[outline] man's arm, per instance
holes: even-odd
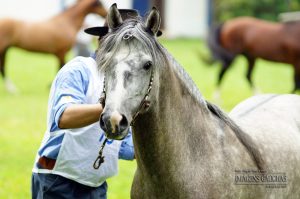
[[[70,104],[70,105],[66,107],[59,120],[59,125],[58,123],[59,128],[63,129],[76,128],[84,127],[91,124],[96,122],[99,121],[100,116],[101,112],[102,114],[103,108],[101,104]]]
[[[119,159],[130,160],[131,160],[135,159],[134,148],[133,144],[131,128],[130,129],[128,134],[122,142],[119,152]]]

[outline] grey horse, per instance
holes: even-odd
[[[191,199],[211,198],[216,199],[226,198],[231,199],[241,198],[245,199],[300,198],[300,97],[296,95],[264,95],[251,98],[240,104],[228,115],[214,105],[205,100],[192,80],[180,65],[158,42],[155,37],[160,25],[160,14],[154,7],[144,20],[137,18],[123,21],[115,3],[109,10],[108,18],[109,32],[101,41],[101,45],[97,53],[97,62],[100,70],[105,71],[105,83],[104,94],[105,107],[100,119],[100,124],[109,139],[123,139],[132,125],[137,168],[134,178],[131,191],[131,198],[144,199],[160,198],[165,199]]]

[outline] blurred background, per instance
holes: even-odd
[[[37,151],[46,128],[46,116],[49,87],[57,71],[59,62],[53,54],[31,52],[20,48],[11,47],[6,54],[6,73],[18,90],[16,93],[9,93],[4,86],[4,82],[0,80],[0,199],[15,199],[30,198],[30,189],[31,171],[35,155]],[[203,56],[209,57],[210,55],[206,42],[211,26],[240,16],[250,16],[275,22],[279,22],[282,13],[292,13],[295,17],[300,9],[300,0],[191,0],[187,1],[177,0],[103,0],[102,2],[107,9],[115,1],[119,8],[133,8],[138,10],[142,16],[154,5],[161,11],[163,36],[159,38],[159,42],[166,47],[190,75],[206,99],[214,102],[214,92],[216,88],[217,77],[220,71],[220,63],[209,64],[203,60]],[[7,17],[24,20],[29,22],[42,21],[57,15],[76,3],[76,0],[29,0],[25,1],[15,0],[0,0],[0,19]],[[289,93],[293,87],[293,70],[290,65],[281,63],[267,61],[259,59],[253,75],[253,81],[262,93]],[[243,56],[239,56],[234,62],[229,72],[225,76],[221,88],[220,99],[216,102],[228,113],[236,104],[253,95],[252,91],[245,77],[247,62]],[[135,161],[131,162],[120,161],[119,175],[109,180],[108,199],[124,199],[129,198],[130,188],[136,165]],[[87,52],[92,52],[97,47],[97,38],[88,36],[82,32],[84,28],[103,25],[104,18],[94,15],[88,15],[77,35],[77,41],[87,44]],[[73,48],[66,54],[66,60],[70,60],[75,56],[81,54]],[[34,35],[27,39],[34,40]]]

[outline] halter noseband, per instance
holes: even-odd
[[[152,69],[151,74],[149,85],[146,93],[137,110],[133,116],[131,121],[130,126],[132,126],[136,120],[136,119],[141,112],[142,110],[146,110],[150,106],[149,95],[152,89],[153,79],[154,79],[153,75],[153,71]],[[99,102],[102,106],[104,109],[106,97],[105,84],[105,78],[104,76],[103,90],[101,95],[99,99]]]
[[[144,97],[140,104],[138,109],[134,115],[133,114],[133,118],[130,124],[131,127],[134,123],[137,117],[140,113],[141,111],[146,109],[150,107],[149,95],[152,89],[153,79],[153,71],[152,69],[149,85],[147,91],[147,92]],[[100,148],[99,153],[93,165],[94,169],[99,169],[99,168],[104,161],[103,150],[107,141],[109,140],[106,137]],[[103,90],[101,95],[99,99],[99,102],[102,106],[104,109],[106,96],[105,85],[105,78],[104,76]]]

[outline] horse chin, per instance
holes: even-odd
[[[124,130],[120,132],[114,132],[116,133],[109,132],[105,132],[106,137],[109,139],[118,140],[122,140],[128,135],[129,131],[129,127]]]

